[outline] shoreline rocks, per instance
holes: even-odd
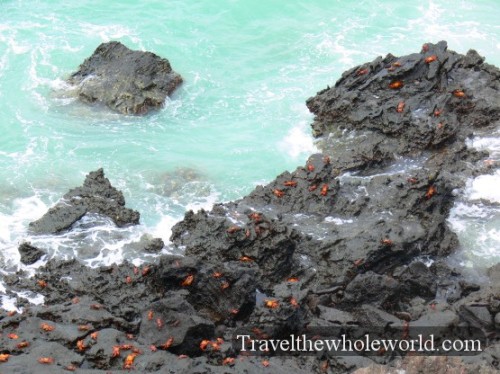
[[[69,229],[72,225],[83,217],[86,213],[97,213],[101,215],[109,217],[118,227],[139,223],[140,216],[139,212],[133,210],[125,207],[125,200],[123,194],[111,185],[107,177],[106,179],[102,168],[88,174],[82,186],[71,190],[63,196],[62,200],[52,207],[39,219],[29,224],[29,230],[34,233],[39,234],[54,234]]]
[[[31,245],[32,244],[28,242],[24,242],[19,245],[18,250],[20,254],[21,258],[21,262],[26,265],[31,265],[38,261],[45,253],[44,251]]]
[[[492,171],[481,166],[488,154],[467,148],[465,142],[477,128],[496,130],[500,116],[500,103],[491,96],[499,90],[500,70],[487,64],[473,51],[463,56],[447,50],[445,42],[424,45],[422,52],[398,58],[389,55],[345,72],[335,86],[322,91],[306,102],[316,117],[312,129],[322,140],[323,153],[312,155],[304,166],[282,174],[265,186],[260,186],[241,200],[216,205],[209,211],[187,212],[183,220],[173,227],[171,240],[186,256],[162,255],[155,264],[136,267],[128,263],[90,270],[76,261],[49,261],[31,280],[20,274],[5,278],[9,293],[30,290],[44,295],[46,306],[28,306],[22,315],[0,315],[1,329],[33,342],[31,348],[20,352],[3,333],[0,343],[12,357],[0,367],[5,370],[38,367],[34,357],[48,341],[71,353],[69,364],[97,372],[122,369],[130,352],[135,352],[135,369],[141,372],[211,373],[242,372],[306,373],[351,372],[365,367],[382,372],[393,372],[396,355],[382,351],[374,356],[338,356],[330,351],[310,356],[245,356],[232,341],[236,332],[250,330],[251,338],[279,337],[306,332],[350,331],[396,337],[431,330],[439,339],[471,328],[485,334],[497,334],[500,309],[500,266],[489,269],[490,283],[474,284],[462,271],[445,260],[458,246],[458,239],[445,223],[457,194],[468,178]],[[494,339],[481,354],[453,359],[408,357],[398,365],[412,372],[420,361],[430,368],[442,368],[450,363],[464,372],[499,371],[500,343]],[[85,209],[98,200],[124,208],[123,196],[104,181],[102,169],[81,188],[69,192],[65,198],[83,200]],[[66,223],[81,215],[80,204],[72,203],[64,215]],[[48,214],[34,227],[62,227],[68,224],[49,224],[54,214]],[[55,326],[55,331],[40,331],[35,327],[44,321]],[[61,369],[68,361],[56,356],[54,366]],[[79,331],[78,324],[89,325],[88,330]],[[95,211],[109,211],[98,206]]]
[[[182,77],[177,73],[173,71],[168,60],[160,57],[150,52],[135,51],[128,48],[119,42],[114,41],[106,43],[102,43],[93,54],[82,63],[77,71],[72,74],[67,81],[76,88],[79,99],[87,103],[102,103],[114,111],[124,114],[142,115],[160,107],[164,104],[165,100],[182,82]]]

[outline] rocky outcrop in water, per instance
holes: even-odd
[[[139,223],[140,216],[139,212],[133,210],[125,207],[125,200],[123,194],[111,185],[109,181],[104,175],[103,168],[99,170],[89,173],[84,182],[83,186],[71,190],[63,196],[62,200],[53,207],[48,210],[41,218],[29,224],[29,228],[33,233],[42,234],[51,234],[60,232],[68,229],[76,222],[88,213],[97,213],[101,215],[109,217],[118,227]]]
[[[45,252],[31,245],[31,243],[24,242],[19,245],[18,250],[20,254],[21,258],[20,259],[23,264],[29,265],[33,264],[39,260],[44,254],[45,256]]]
[[[310,333],[323,338],[326,329],[399,338],[427,330],[439,337],[466,337],[465,331],[477,331],[491,338],[498,336],[500,324],[500,266],[489,269],[489,281],[478,284],[445,261],[459,243],[446,224],[449,211],[467,178],[492,171],[481,163],[488,155],[467,148],[464,141],[475,132],[498,129],[500,114],[498,69],[486,64],[473,50],[464,56],[448,51],[444,42],[424,45],[422,52],[398,58],[390,55],[346,72],[334,87],[322,91],[306,103],[316,116],[313,128],[325,152],[311,156],[304,166],[283,174],[238,201],[215,205],[211,211],[190,212],[172,229],[172,243],[185,251],[185,256],[161,256],[155,264],[137,267],[127,264],[90,270],[77,262],[51,261],[38,271],[34,280],[19,274],[5,277],[9,292],[27,290],[44,294],[46,306],[27,306],[24,313],[0,316],[2,352],[12,355],[0,367],[9,372],[54,372],[72,364],[84,372],[100,372],[133,367],[140,372],[211,373],[235,372],[314,373],[351,372],[362,367],[391,373],[394,367],[417,373],[420,363],[428,369],[450,367],[469,373],[498,371],[500,344],[492,338],[483,353],[463,358],[406,358],[398,364],[393,353],[381,350],[374,356],[337,356],[329,351],[310,356],[246,356],[238,344],[230,344],[235,333],[246,330],[254,339],[285,337],[292,333]],[[60,227],[58,216],[47,214],[44,226]],[[9,332],[30,343],[28,347],[18,348],[18,342],[8,338]],[[50,367],[35,362],[42,355],[55,359]],[[90,199],[85,187],[68,195]],[[75,204],[62,216],[79,216],[79,206]],[[121,201],[116,192],[105,194],[104,200]],[[43,329],[43,323],[55,329]]]
[[[68,83],[75,86],[79,98],[83,101],[89,103],[101,103],[120,113],[127,114],[144,114],[163,105],[167,96],[171,94],[182,82],[181,76],[172,70],[169,61],[150,52],[135,51],[128,48],[119,42],[114,41],[101,44],[92,55],[81,64],[78,70],[69,77]]]

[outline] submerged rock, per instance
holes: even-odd
[[[88,174],[82,186],[71,190],[63,196],[62,200],[52,207],[39,219],[29,224],[30,231],[37,234],[54,234],[69,229],[72,225],[83,217],[86,213],[97,213],[108,217],[119,227],[139,223],[140,213],[125,207],[125,200],[122,192],[113,187],[107,178],[106,179],[102,168]]]
[[[115,41],[101,44],[92,55],[81,64],[78,71],[72,74],[68,80],[71,85],[75,85],[79,98],[83,101],[89,103],[99,102],[118,112],[125,114],[144,114],[163,105],[167,96],[171,94],[182,81],[181,76],[172,70],[169,61],[150,52],[135,51],[128,48],[119,42]]]

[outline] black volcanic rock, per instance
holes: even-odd
[[[487,64],[472,50],[465,56],[447,50],[445,42],[425,46],[428,51],[398,58],[390,55],[346,72],[334,87],[325,89],[307,101],[308,108],[316,115],[313,127],[316,136],[325,135],[319,142],[324,154],[312,155],[304,167],[280,175],[266,186],[259,186],[247,196],[235,202],[215,206],[211,212],[187,213],[185,220],[173,227],[172,242],[186,248],[186,253],[201,256],[207,260],[234,260],[237,256],[257,251],[262,244],[273,246],[273,236],[280,235],[280,245],[264,252],[276,255],[288,247],[283,243],[293,243],[293,273],[299,273],[314,268],[321,288],[348,281],[356,275],[370,270],[380,274],[388,273],[422,255],[445,256],[457,247],[457,237],[445,224],[457,190],[464,187],[466,179],[485,171],[478,167],[478,162],[488,154],[466,148],[465,141],[477,129],[495,128],[500,117],[500,104],[495,93],[499,91],[498,69]],[[253,226],[259,226],[248,217],[252,212],[264,215],[269,222],[279,221],[279,229],[253,231]],[[397,81],[403,82],[401,89],[392,89],[388,86]],[[436,55],[436,60],[426,64],[425,58]],[[231,226],[237,226],[237,231],[228,235]],[[256,262],[259,268],[267,261]],[[291,267],[276,266],[284,270]]]
[[[69,83],[76,86],[78,97],[83,101],[89,103],[101,102],[113,110],[125,114],[144,114],[163,105],[165,100],[182,82],[181,76],[172,70],[169,61],[150,52],[135,51],[128,48],[119,42],[113,41],[100,45],[91,56],[81,64],[78,71],[72,74],[68,80]]]
[[[88,174],[82,186],[71,190],[63,196],[62,200],[52,207],[39,219],[29,224],[29,228],[33,233],[42,234],[51,234],[60,232],[68,229],[77,221],[83,217],[86,213],[97,213],[108,217],[119,227],[139,223],[140,213],[125,207],[125,200],[123,194],[111,185],[109,181],[104,175],[103,169],[99,169]]]
[[[197,213],[187,212],[185,220],[175,226],[172,235],[172,240],[179,244],[187,244],[186,254],[192,256],[210,261],[229,263],[238,261],[243,265],[258,272],[259,286],[265,289],[270,289],[271,285],[281,281],[292,275],[296,266],[297,260],[294,254],[300,237],[296,231],[276,220],[267,218],[264,214],[249,211],[239,216],[240,225],[235,224],[225,217],[226,209],[222,206],[217,206],[211,215],[202,210]],[[207,232],[211,233],[208,237]]]
[[[138,336],[138,341],[149,345],[153,344],[161,348],[170,338],[172,342],[168,349],[174,352],[178,352],[192,356],[197,356],[201,354],[199,346],[202,340],[214,336],[215,327],[213,322],[199,316],[191,304],[187,302],[181,293],[175,293],[171,292],[164,298],[151,304],[144,312],[142,320],[145,321],[141,324]],[[165,322],[166,326],[159,328],[156,322],[159,318]],[[153,313],[153,318],[150,322],[148,318],[148,313]]]
[[[23,264],[30,265],[34,263],[40,259],[44,254],[45,256],[45,252],[31,245],[31,243],[24,242],[19,245],[18,250],[21,256],[21,261]]]
[[[84,373],[122,370],[126,355],[136,351],[134,366],[137,372],[214,373],[290,373],[324,373],[349,372],[378,363],[370,369],[393,373],[396,353],[378,351],[376,356],[337,356],[333,351],[312,355],[247,357],[239,344],[231,344],[235,334],[245,331],[252,339],[279,338],[333,328],[397,338],[426,328],[442,337],[460,327],[481,332],[491,337],[499,336],[500,312],[500,265],[490,268],[487,281],[477,285],[445,260],[458,247],[458,240],[447,224],[448,213],[468,178],[493,171],[497,165],[486,169],[481,162],[488,154],[469,149],[464,142],[476,133],[498,130],[500,107],[498,97],[500,72],[472,51],[465,56],[447,50],[444,42],[426,45],[424,52],[398,58],[389,55],[346,72],[335,86],[308,100],[308,106],[316,116],[313,126],[323,153],[311,155],[306,165],[285,173],[239,200],[215,205],[211,211],[187,212],[183,220],[173,227],[171,240],[186,256],[161,255],[156,263],[137,267],[127,263],[91,270],[75,260],[67,262],[52,260],[38,270],[34,280],[19,273],[3,277],[9,296],[26,290],[44,295],[46,306],[30,306],[18,297],[17,305],[26,307],[23,314],[0,314],[0,344],[11,357],[0,368],[11,372],[56,372],[69,362]],[[106,214],[119,225],[126,216],[123,195],[111,186],[101,170],[89,174],[83,186],[68,192],[61,203],[30,227],[35,231],[55,232],[65,229],[86,212]],[[421,362],[429,373],[450,366],[465,372],[497,372],[500,343],[493,339],[481,354],[452,360],[406,357],[401,364],[414,372]],[[32,343],[25,351],[18,349],[8,334],[13,332]],[[150,250],[159,249],[161,241],[147,237],[135,244]],[[53,355],[56,363],[48,369],[35,362],[40,354]],[[53,332],[40,331],[39,324],[44,322],[56,326]],[[130,210],[130,219],[122,223],[134,223],[139,216]],[[388,87],[397,80],[403,82],[399,90]],[[113,358],[113,347],[120,347],[120,355]],[[86,348],[79,351],[76,343],[81,340]],[[96,340],[89,334],[99,332]]]
[[[280,310],[266,310],[258,300],[248,320],[252,325],[271,320],[273,335],[296,330],[298,325],[327,320],[324,307],[337,307],[340,312],[346,312],[369,330],[374,322],[366,318],[369,307],[377,311],[381,321],[433,321],[433,308],[467,324],[492,327],[497,310],[461,307],[459,299],[481,295],[479,288],[468,283],[457,269],[451,269],[438,260],[445,258],[458,247],[457,237],[449,228],[446,221],[459,191],[464,188],[467,179],[490,171],[480,162],[489,155],[468,148],[464,142],[476,132],[490,132],[498,127],[500,113],[498,69],[487,64],[472,50],[465,56],[447,50],[446,42],[425,45],[426,51],[398,58],[390,55],[346,72],[334,87],[325,89],[307,101],[309,109],[316,115],[313,129],[323,153],[312,155],[304,166],[282,174],[265,186],[259,186],[247,196],[237,201],[215,205],[211,211],[190,212],[173,228],[171,240],[188,254],[209,262],[230,262],[249,257],[244,264],[256,271],[255,285],[265,296],[280,302]],[[286,291],[287,278],[298,279],[297,288]],[[302,314],[287,313],[293,298]],[[424,255],[439,261],[430,267],[421,262]],[[439,307],[434,305],[436,299],[443,300]],[[348,371],[349,365],[336,367]]]
[[[164,246],[164,241],[160,238],[155,238],[148,234],[144,234],[138,241],[126,244],[124,247],[126,249],[133,249],[139,252],[143,251],[149,253],[157,253],[161,251]]]
[[[314,134],[318,136],[331,132],[338,128],[353,130],[366,130],[385,135],[383,141],[384,145],[399,154],[407,154],[412,151],[442,146],[469,135],[473,129],[487,126],[500,118],[498,97],[495,93],[498,88],[498,69],[485,63],[475,50],[471,50],[464,56],[448,50],[446,42],[442,41],[437,44],[426,44],[425,51],[398,58],[391,54],[345,72],[335,86],[321,91],[314,97],[307,100],[307,106],[316,116],[312,125]],[[393,82],[401,82],[402,87],[395,89],[390,88]],[[426,64],[426,57],[437,57],[434,61]],[[397,106],[404,103],[399,111]]]
[[[170,290],[189,290],[186,299],[194,308],[199,315],[214,322],[221,323],[236,317],[240,318],[251,313],[255,305],[256,297],[256,288],[255,283],[256,271],[252,268],[237,262],[223,262],[206,264],[201,260],[195,260],[195,257],[186,257],[180,258],[167,256],[161,259],[156,276],[160,287]],[[183,286],[183,282],[190,276],[194,277],[192,283],[188,286]]]

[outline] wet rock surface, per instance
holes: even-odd
[[[161,251],[164,247],[164,241],[160,238],[155,238],[148,234],[144,234],[138,241],[130,243],[124,246],[128,249],[132,249],[138,252],[143,251],[149,253],[157,253]]]
[[[21,256],[21,262],[26,265],[30,265],[33,264],[39,260],[46,253],[42,250],[36,247],[31,245],[31,243],[25,242],[18,247],[18,250]]]
[[[401,368],[411,372],[437,372],[446,367],[465,372],[494,372],[499,370],[500,345],[497,341],[500,309],[500,266],[491,267],[487,275],[489,280],[476,285],[462,271],[446,262],[446,257],[458,247],[457,237],[445,224],[451,207],[467,178],[494,171],[481,163],[488,155],[466,148],[465,142],[477,128],[484,131],[498,128],[500,113],[498,68],[488,65],[473,50],[465,56],[448,51],[444,42],[426,45],[422,52],[398,58],[390,55],[346,72],[334,87],[322,91],[306,103],[316,116],[312,131],[321,138],[323,153],[312,155],[304,166],[283,174],[238,201],[215,205],[211,211],[188,212],[172,231],[172,243],[184,251],[185,256],[161,255],[154,264],[138,267],[128,264],[90,269],[75,261],[65,262],[51,260],[30,279],[23,274],[6,276],[8,294],[27,290],[45,295],[45,305],[31,306],[18,297],[18,305],[26,308],[22,314],[3,313],[0,318],[2,353],[11,354],[0,370],[21,373],[63,371],[72,364],[81,372],[104,372],[134,368],[139,372],[206,373],[282,373],[395,372]],[[319,327],[385,335],[393,337],[410,336],[427,327],[440,339],[465,327],[478,329],[492,338],[482,354],[464,357],[408,357],[399,362],[388,351],[372,356],[352,355],[341,357],[329,352],[308,356],[246,356],[239,344],[230,344],[236,332],[247,331],[254,339],[277,338],[314,330]],[[90,174],[83,187],[70,191],[58,205],[30,227],[35,231],[49,233],[67,229],[85,210],[112,216],[125,206],[123,196],[109,185],[101,170]],[[141,245],[158,249],[161,244],[147,237]],[[37,359],[46,355],[54,359],[52,364],[38,364]],[[28,347],[16,348],[21,341],[30,342]],[[136,223],[134,213],[125,223]],[[43,323],[55,327],[44,330]],[[8,334],[19,335],[15,341]]]
[[[133,210],[125,207],[125,200],[122,192],[113,187],[110,182],[104,175],[103,169],[99,169],[88,174],[82,186],[71,190],[63,196],[60,202],[51,208],[39,219],[29,224],[30,231],[37,234],[53,234],[70,229],[72,225],[83,217],[86,213],[97,213],[101,215],[109,217],[118,227],[139,223],[140,216],[139,212]]]
[[[77,71],[70,76],[68,83],[75,86],[79,98],[83,101],[89,103],[101,103],[115,111],[125,114],[144,114],[163,105],[166,99],[182,82],[181,76],[172,70],[169,61],[150,52],[135,51],[128,48],[119,42],[112,41],[100,45],[89,58],[82,63]]]

